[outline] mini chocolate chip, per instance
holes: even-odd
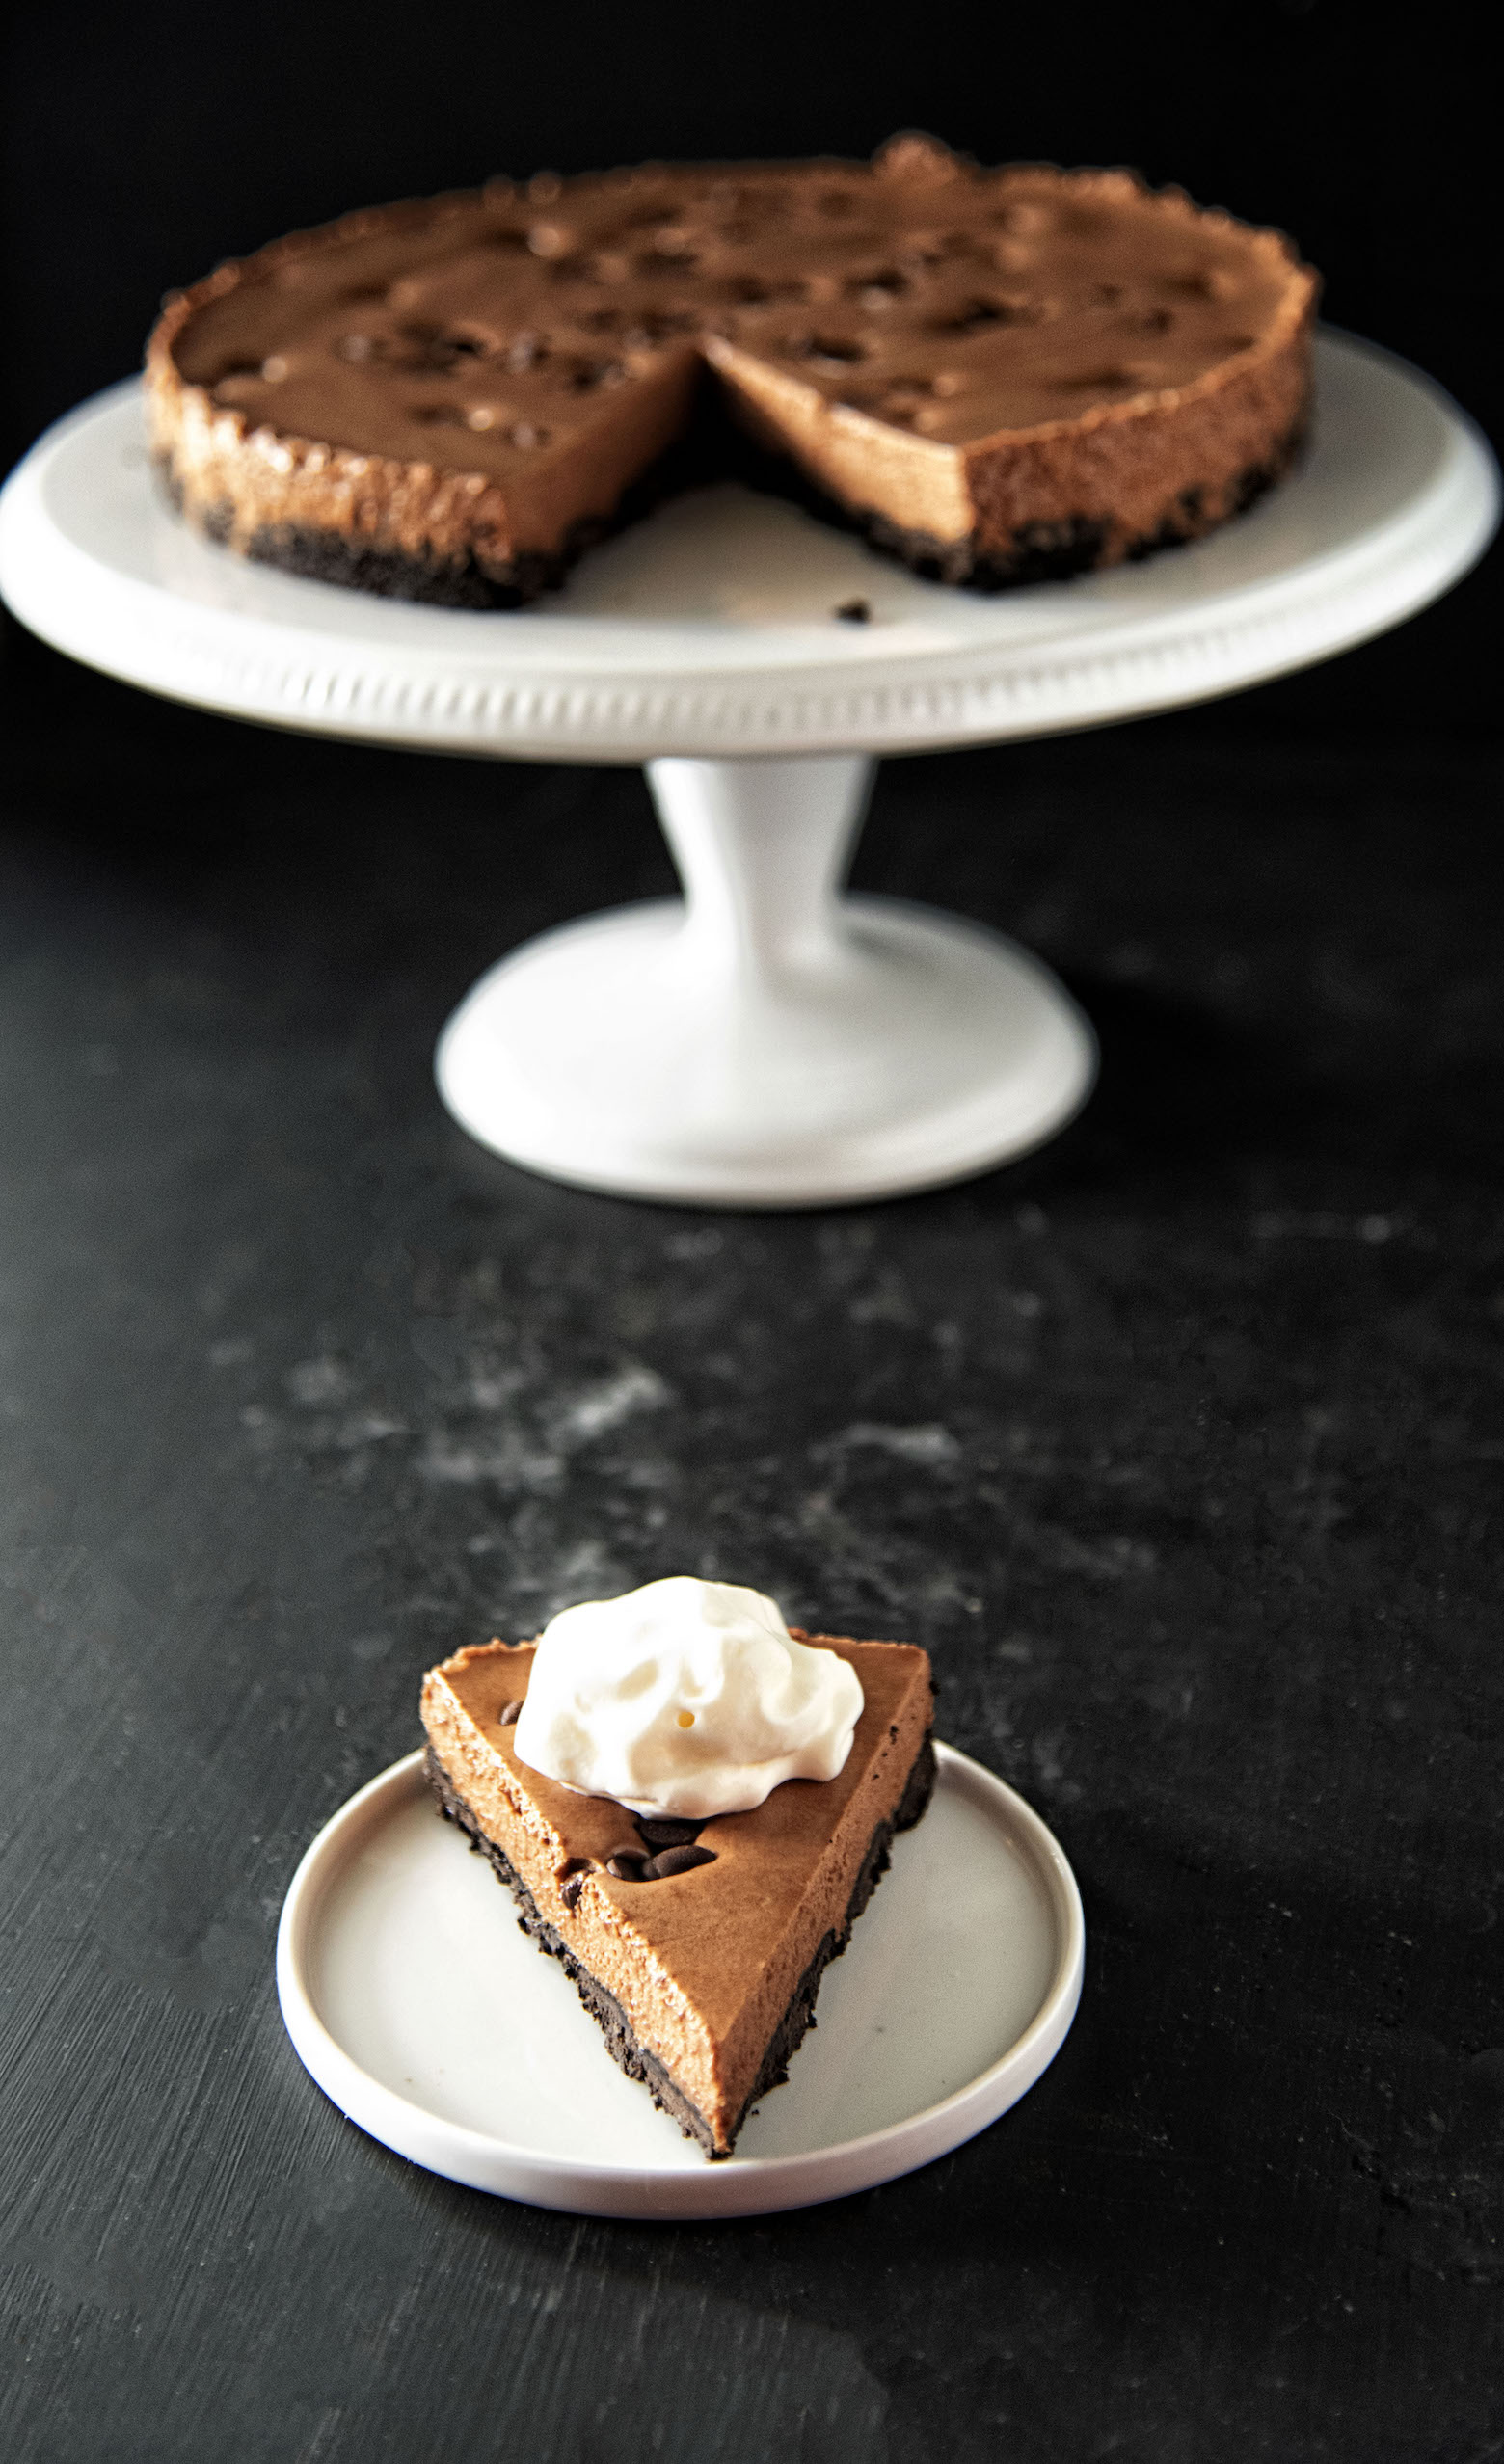
[[[655,1851],[690,1844],[696,1839],[702,1827],[701,1822],[668,1817],[637,1817],[637,1830],[649,1847]]]
[[[605,1871],[615,1879],[637,1881],[644,1878],[647,1861],[639,1848],[624,1846],[611,1852],[605,1861]]]
[[[951,313],[935,321],[934,330],[941,333],[968,335],[995,325],[1006,325],[1018,321],[1017,312],[1010,305],[995,298],[975,296]]]
[[[872,622],[872,605],[866,599],[856,598],[839,605],[834,611],[837,620],[848,624],[864,625]]]
[[[892,301],[909,288],[908,279],[895,268],[885,268],[857,277],[848,287],[855,289],[863,305],[868,307],[886,308],[892,305]]]
[[[670,1878],[715,1861],[714,1852],[696,1843],[665,1849],[650,1860],[642,1868],[642,1879],[649,1881]]]
[[[577,1905],[585,1878],[592,1867],[592,1861],[587,1858],[570,1858],[558,1870],[558,1878],[561,1883],[561,1895],[566,1907],[572,1910]]]
[[[579,363],[569,376],[568,383],[574,391],[587,391],[601,388],[614,387],[625,379],[627,372],[619,361],[607,359]]]
[[[499,1725],[505,1727],[515,1724],[519,1717],[523,1706],[522,1700],[512,1700],[503,1705],[498,1715]]]

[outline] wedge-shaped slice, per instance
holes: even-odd
[[[846,1657],[860,1676],[866,1703],[845,1769],[830,1782],[787,1781],[755,1810],[712,1818],[695,1827],[705,1862],[653,1879],[634,1877],[631,1860],[648,1858],[653,1844],[633,1815],[608,1799],[577,1795],[518,1760],[507,1714],[526,1692],[533,1647],[494,1644],[463,1650],[428,1674],[421,1695],[431,1781],[443,1812],[468,1831],[516,1895],[524,1928],[563,1963],[619,2062],[712,2157],[729,2155],[752,2102],[786,2077],[788,2061],[809,2027],[823,1968],[841,1951],[886,1864],[893,1833],[920,1819],[932,1787],[931,1684],[927,1653],[910,1645],[800,1636]]]

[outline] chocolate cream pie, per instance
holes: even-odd
[[[1279,232],[1251,228],[1121,172],[975,167],[927,138],[896,139],[870,167],[840,161],[637,169],[562,180],[552,174],[358,213],[225,266],[169,302],[148,346],[147,384],[153,446],[176,504],[201,531],[255,559],[365,590],[465,606],[516,606],[559,580],[580,549],[690,479],[736,473],[790,489],[929,577],[989,589],[1106,566],[1201,535],[1248,506],[1288,469],[1307,424],[1316,278]]]
[[[756,1593],[680,1578],[556,1618],[538,1644],[471,1646],[429,1672],[421,1691],[428,1775],[441,1810],[460,1826],[516,1896],[522,1927],[562,1963],[616,2060],[712,2158],[728,2156],[753,2103],[780,2082],[809,2025],[824,1967],[840,1953],[888,1862],[893,1835],[921,1819],[933,1784],[930,1661],[917,1646],[805,1636]],[[570,1625],[593,1620],[603,1639],[593,1678],[559,1658]],[[588,1737],[593,1703],[595,1718],[616,1735]],[[632,1806],[602,1788],[627,1788]],[[566,1783],[538,1763],[574,1774]]]

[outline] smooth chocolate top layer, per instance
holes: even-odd
[[[974,168],[927,139],[903,139],[867,167],[837,161],[695,169],[654,166],[568,180],[493,181],[482,192],[376,209],[281,243],[209,280],[172,346],[179,373],[254,427],[507,482],[557,456],[572,458],[620,407],[621,388],[684,384],[697,361],[749,355],[852,412],[937,446],[965,447],[1004,434],[1048,432],[1094,408],[1193,386],[1307,313],[1313,280],[1281,235],[1196,208],[1179,191],[1150,192],[1129,174]]]

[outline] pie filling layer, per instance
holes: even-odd
[[[550,177],[362,213],[225,267],[168,305],[148,351],[153,441],[177,502],[204,531],[248,554],[359,587],[474,604],[515,604],[560,576],[575,554],[667,489],[730,470],[791,488],[920,570],[987,587],[1111,563],[1202,532],[1240,510],[1287,468],[1305,426],[1316,281],[1284,239],[1119,174],[973,168],[927,140],[899,140],[868,167],[840,162],[637,170],[562,181]]]
[[[887,1865],[892,1835],[921,1818],[933,1783],[928,1657],[915,1647],[813,1638],[856,1667],[866,1701],[845,1769],[831,1781],[788,1781],[756,1809],[689,1825],[642,1823],[607,1799],[579,1796],[519,1761],[514,1749],[513,1709],[525,1692],[532,1647],[497,1644],[462,1652],[430,1673],[422,1693],[429,1777],[443,1811],[462,1826],[515,1893],[524,1929],[562,1962],[618,2061],[712,2157],[729,2155],[751,2104],[786,2076],[788,2062],[810,2023],[823,1968],[846,1947],[852,1926]]]

